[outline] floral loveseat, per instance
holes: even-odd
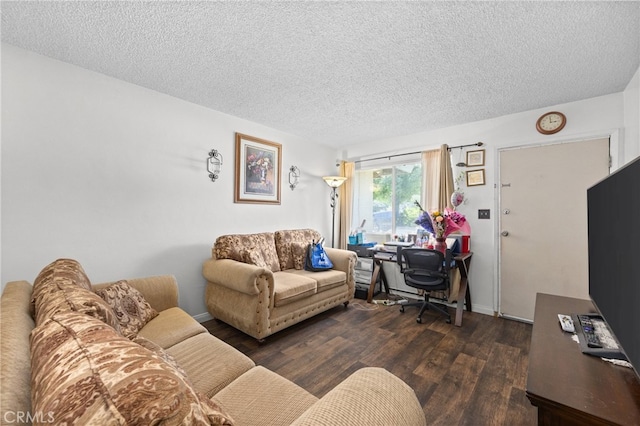
[[[224,235],[217,238],[212,250],[212,258],[204,262],[203,274],[207,281],[205,302],[212,316],[260,340],[278,331],[340,304],[348,304],[355,294],[354,274],[357,257],[353,251],[329,248],[325,249],[334,266],[331,270],[319,272],[304,271],[304,259],[308,244],[321,238],[317,231],[310,229],[300,229],[250,234],[240,234]]]
[[[382,425],[397,424],[421,426],[426,424],[424,413],[412,389],[396,376],[381,368],[363,368],[353,373],[320,399],[283,377],[255,363],[239,351],[214,336],[178,306],[178,288],[174,277],[168,275],[133,279],[104,284],[92,285],[80,265],[72,259],[59,259],[43,269],[32,285],[26,281],[7,282],[1,297],[0,370],[0,425],[30,424],[125,425],[356,425]]]

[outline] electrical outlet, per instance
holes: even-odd
[[[478,219],[490,219],[490,209],[479,209],[478,212]]]

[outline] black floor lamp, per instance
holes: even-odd
[[[332,209],[332,242],[331,247],[334,248],[335,226],[335,219],[336,201],[338,197],[337,188],[341,186],[347,179],[346,177],[336,176],[325,176],[323,178],[327,185],[332,188],[331,197],[331,202],[330,206]]]

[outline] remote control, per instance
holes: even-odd
[[[575,332],[575,330],[573,322],[570,316],[561,314],[558,314],[559,321],[562,328],[565,332],[569,332],[571,333]]]

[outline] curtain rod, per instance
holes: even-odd
[[[407,153],[384,156],[373,158],[365,159],[354,161],[354,163],[359,163],[367,161],[372,161],[382,159],[392,159],[390,158],[401,156],[419,154],[423,152],[421,151],[417,151],[415,152],[411,152]],[[472,146],[483,146],[483,142],[478,142],[476,143],[470,144],[452,147],[448,147],[448,151],[451,151],[453,149],[462,148]]]

